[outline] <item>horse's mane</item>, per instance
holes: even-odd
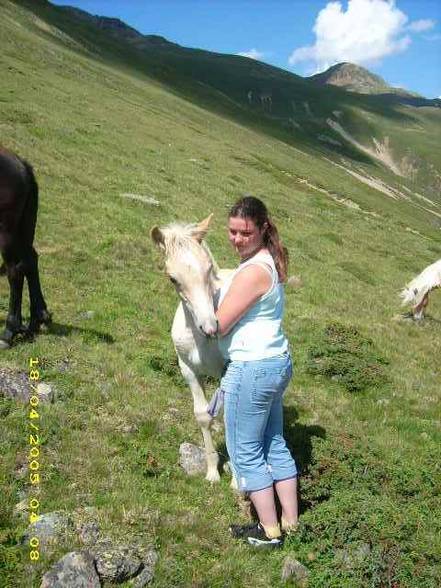
[[[167,255],[172,255],[180,249],[187,248],[202,247],[210,258],[213,266],[213,271],[216,277],[219,271],[219,268],[207,244],[204,240],[200,241],[194,238],[198,225],[197,223],[183,223],[173,222],[161,228],[164,239],[165,250]]]

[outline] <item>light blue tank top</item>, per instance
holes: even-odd
[[[284,292],[283,285],[279,283],[277,271],[272,256],[265,252],[260,252],[240,265],[228,278],[220,289],[219,305],[222,301],[235,276],[247,266],[253,264],[261,265],[271,274],[272,282],[270,289],[261,297],[233,327],[227,335],[219,338],[219,347],[225,359],[244,361],[264,359],[282,354],[288,350],[288,341],[282,330],[281,326],[284,309]]]

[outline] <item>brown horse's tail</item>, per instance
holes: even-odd
[[[37,217],[39,194],[38,184],[34,172],[33,167],[26,160],[19,158],[24,168],[26,176],[27,194],[26,204],[22,217],[24,225],[22,228],[23,230],[23,235],[28,243],[32,245],[34,239]]]

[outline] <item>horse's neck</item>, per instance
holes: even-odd
[[[210,250],[206,242],[202,240],[201,246],[204,248],[210,259],[212,264],[212,271],[213,289],[214,291],[218,289],[223,281],[220,275],[222,271],[219,267]]]

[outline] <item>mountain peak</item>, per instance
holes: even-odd
[[[322,85],[328,84],[341,87],[349,91],[364,94],[398,94],[412,96],[416,96],[416,94],[407,91],[403,89],[390,86],[383,78],[358,65],[347,62],[343,62],[332,66],[324,72],[311,76],[308,79],[317,84]]]

